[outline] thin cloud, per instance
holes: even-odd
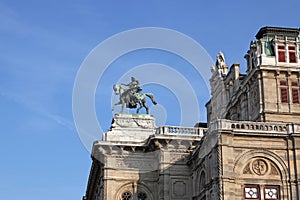
[[[29,99],[23,96],[20,96],[10,92],[5,91],[4,89],[0,88],[0,94],[1,98],[5,98],[26,108],[34,113],[39,116],[41,116],[38,118],[45,118],[49,119],[47,123],[51,123],[55,122],[56,125],[62,126],[73,132],[74,130],[75,132],[75,127],[72,121],[60,115],[56,114],[54,114],[45,109],[40,103],[33,100],[34,99]],[[42,122],[45,123],[45,122],[46,121]]]
[[[55,114],[50,114],[50,113],[46,116],[56,122],[58,124],[67,128],[71,131],[75,131],[75,127],[74,126],[73,121],[70,120],[62,116]]]

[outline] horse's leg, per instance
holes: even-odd
[[[124,102],[123,100],[122,102],[121,113],[123,113],[125,103]]]
[[[149,109],[147,105],[146,104],[146,96],[144,95],[142,100],[141,101],[142,105],[145,109],[146,110],[146,114],[149,114]]]
[[[121,104],[121,101],[120,101],[116,103],[115,103],[112,108],[113,111],[115,107],[116,106]]]
[[[114,111],[114,106],[122,104],[121,105],[121,114],[123,112],[124,108],[124,100],[122,99],[120,99],[120,101],[114,104],[113,108],[112,108]]]
[[[146,106],[146,102],[143,102],[143,106],[146,110],[146,114],[149,114],[149,109],[147,105]]]
[[[143,106],[141,105],[143,105],[142,102],[139,102],[139,109],[138,107],[136,113],[138,114],[140,110]]]

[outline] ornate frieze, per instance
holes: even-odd
[[[154,118],[150,115],[146,114],[131,114],[117,113],[119,114],[115,114],[114,117],[113,122],[111,126],[111,129],[120,128],[136,128],[136,127],[148,129],[150,128],[153,129],[155,128],[155,122]]]
[[[271,176],[273,177],[279,175],[278,169],[275,167],[274,163],[273,163],[267,159],[260,157],[256,158],[254,158],[249,161],[243,169],[242,172],[242,174],[246,175],[259,176]]]

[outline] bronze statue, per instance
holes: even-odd
[[[138,103],[140,105],[137,109],[136,113],[139,113],[140,109],[144,107],[146,109],[146,113],[149,114],[149,110],[147,105],[146,104],[146,96],[150,98],[153,104],[156,105],[157,103],[154,98],[153,94],[149,93],[142,93],[142,89],[139,84],[138,80],[133,77],[131,77],[131,82],[128,84],[116,84],[112,87],[116,95],[119,95],[119,102],[115,103],[112,109],[114,110],[114,106],[122,104],[121,112],[123,112],[125,104],[127,109],[128,108],[136,108]]]

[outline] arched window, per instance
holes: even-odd
[[[244,199],[247,200],[279,200],[280,198],[281,188],[286,187],[281,183],[283,183],[281,173],[279,169],[277,164],[271,160],[263,156],[255,156],[257,157],[250,158],[245,165],[240,178],[244,183]],[[272,182],[268,182],[271,178]],[[268,185],[271,183],[273,185]]]
[[[116,193],[116,198],[114,199],[121,200],[152,200],[154,199],[151,193],[151,192],[145,185],[133,183],[129,183],[120,188],[119,192]]]
[[[132,199],[133,196],[131,192],[127,191],[123,193],[121,197],[121,200],[132,200],[133,198]]]
[[[147,195],[147,194],[143,192],[139,192],[138,195],[138,200],[148,200]]]

